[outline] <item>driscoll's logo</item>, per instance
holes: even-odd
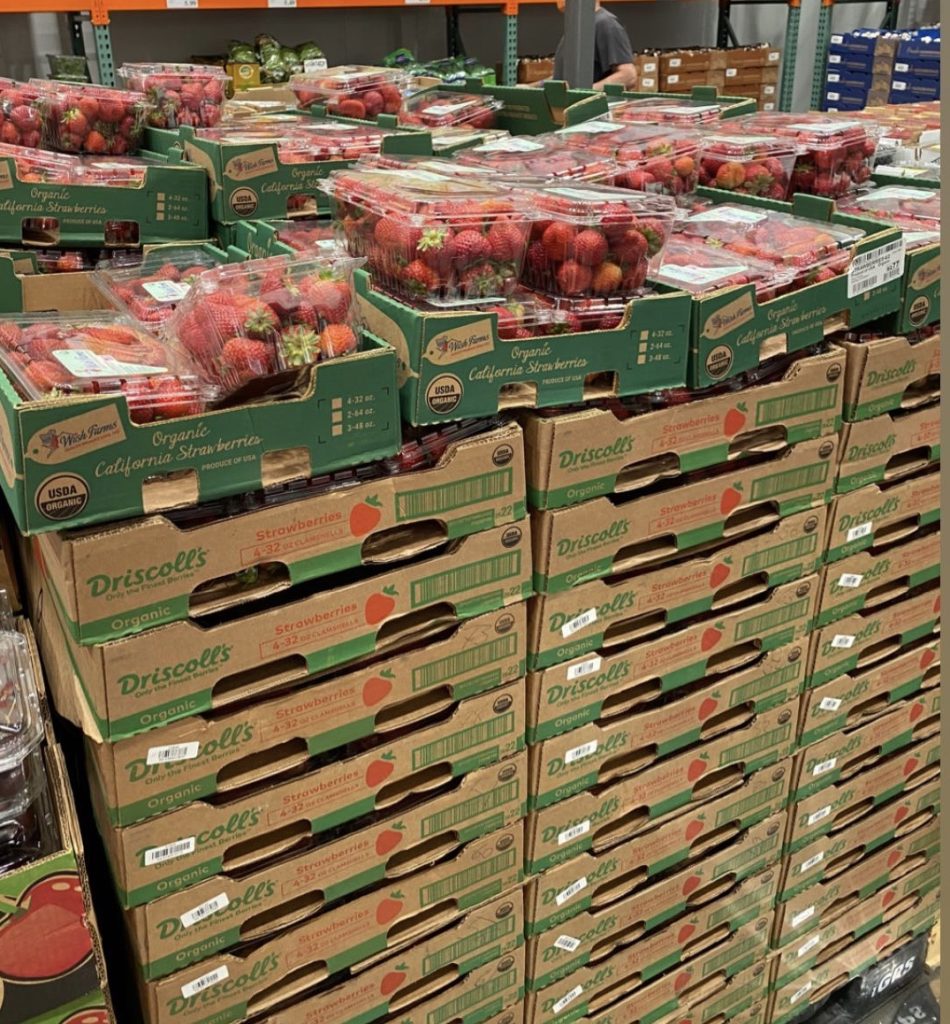
[[[559,469],[564,470],[609,461],[629,453],[633,450],[633,439],[626,436],[616,438],[612,444],[600,447],[593,447],[574,451],[569,449],[559,452]]]
[[[194,759],[208,758],[214,754],[223,752],[237,747],[253,739],[254,731],[252,723],[247,722],[234,726],[228,726],[219,736],[208,741],[201,746]],[[163,770],[164,766],[159,764],[150,765],[145,758],[138,758],[125,765],[129,782],[136,783]]]
[[[91,575],[85,582],[92,598],[99,598],[109,594],[117,593],[170,577],[181,576],[203,567],[207,561],[207,551],[200,546],[179,552],[173,560],[141,567],[131,568],[118,575],[102,574]]]
[[[122,696],[129,696],[154,686],[160,686],[185,677],[201,674],[229,662],[232,645],[218,645],[205,649],[199,656],[169,665],[159,666],[146,673],[129,673],[119,678],[118,682]]]
[[[246,830],[257,826],[261,819],[261,812],[259,808],[251,808],[239,813],[232,814],[227,821],[198,833],[195,837],[195,851],[199,851],[206,845],[210,843],[216,843],[225,838],[231,839],[239,835]],[[154,847],[146,847],[136,853],[136,858],[140,866],[145,867],[145,855]]]
[[[917,367],[916,360],[910,358],[901,367],[896,367],[881,371],[869,371],[867,378],[867,384],[870,386],[878,386],[902,379],[909,376],[915,372]]]
[[[249,988],[269,975],[278,968],[279,962],[276,954],[271,954],[254,963],[249,971],[239,975],[232,976],[201,989],[198,993],[188,996],[177,996],[167,1002],[167,1010],[170,1016],[175,1016],[202,1003],[212,1002],[222,996]]]
[[[273,896],[276,890],[276,883],[270,880],[248,886],[244,893],[232,899],[226,908],[226,912],[232,915],[251,908],[262,901],[268,899]],[[176,916],[162,921],[158,924],[157,929],[160,938],[164,940],[170,939],[186,929],[180,917]],[[219,915],[210,915],[206,920],[212,920]]]
[[[597,619],[604,619],[620,613],[634,605],[636,597],[636,592],[631,590],[625,590],[616,594],[610,601],[597,606]],[[569,613],[555,612],[549,618],[549,631],[558,634],[566,623],[572,621],[584,612],[586,609],[577,609]]]
[[[626,535],[629,531],[629,526],[626,519],[615,520],[609,527],[595,533],[585,534],[577,538],[559,541],[557,547],[557,553],[559,557],[564,557],[593,548]]]

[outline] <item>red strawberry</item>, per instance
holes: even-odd
[[[337,109],[340,116],[356,119],[365,119],[367,112],[364,103],[359,100],[354,98],[342,100],[338,105]]]
[[[590,269],[573,261],[567,261],[562,264],[557,273],[557,282],[559,290],[564,294],[570,296],[580,295],[588,291],[591,286],[592,278],[592,273]]]
[[[709,627],[704,630],[700,640],[700,650],[705,653],[713,648],[717,645],[723,634],[721,628]]]
[[[457,233],[454,239],[453,246],[454,251],[453,258],[456,265],[461,268],[490,259],[492,254],[492,248],[486,236],[473,229],[466,229]]]
[[[337,324],[345,322],[348,318],[351,296],[349,288],[345,282],[307,278],[300,282],[300,287],[313,307],[317,317],[325,322]],[[338,287],[342,284],[343,288]]]
[[[104,136],[99,132],[94,130],[89,132],[85,139],[84,144],[85,150],[91,154],[100,154],[108,151],[108,142]]]
[[[421,259],[416,259],[406,265],[403,269],[400,276],[403,285],[411,295],[420,298],[427,298],[437,292],[440,286],[439,274]]]
[[[107,98],[99,98],[99,119],[110,124],[116,124],[120,122],[126,114],[127,111],[126,104],[118,100]]]
[[[22,333],[20,327],[12,321],[0,321],[0,346],[7,349],[12,350],[16,348],[19,342]]]
[[[619,289],[623,280],[623,272],[616,263],[604,262],[594,270],[590,286],[592,291],[598,295],[611,295]]]
[[[545,253],[549,259],[555,262],[562,262],[567,259],[577,233],[576,229],[571,225],[561,222],[552,222],[545,231],[542,237],[542,243]]]
[[[225,375],[234,375],[239,384],[257,377],[266,375],[274,371],[273,348],[260,340],[243,337],[232,337],[222,347],[220,355],[221,368]]]
[[[329,324],[321,333],[319,339],[319,348],[323,358],[335,358],[356,351],[358,344],[358,339],[356,334],[348,324]]]
[[[59,363],[48,360],[32,360],[26,367],[25,371],[31,382],[44,394],[55,390],[71,381],[71,375]]]
[[[500,221],[492,225],[487,235],[487,239],[490,249],[490,258],[500,262],[512,261],[519,257],[523,250],[525,238],[522,228],[513,222]]]
[[[155,418],[162,419],[172,419],[196,414],[201,411],[201,406],[194,394],[188,391],[178,378],[172,377],[160,377],[150,381],[152,396],[152,411]]]
[[[646,260],[648,252],[648,245],[647,240],[643,233],[634,228],[629,228],[613,245],[613,255],[623,263],[637,265]]]
[[[606,259],[608,251],[607,240],[601,232],[593,229],[585,229],[578,234],[574,240],[573,250],[574,258],[577,262],[585,266],[596,267]]]

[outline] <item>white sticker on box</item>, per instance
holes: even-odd
[[[835,712],[842,706],[842,699],[830,697],[824,697],[819,703],[819,709],[824,711]]]
[[[679,82],[679,76],[675,74],[667,75],[667,82],[670,84],[675,84]]]
[[[814,825],[830,815],[832,809],[831,805],[826,805],[808,816],[806,820],[809,826]]]
[[[578,838],[586,834],[590,831],[591,824],[589,818],[559,833],[557,837],[558,845],[561,846]]]
[[[831,100],[836,101],[840,99],[840,93],[833,91],[828,91],[826,94],[827,98]]]
[[[173,10],[177,9],[184,10],[189,10],[198,9],[198,0],[166,0],[166,9]]]
[[[836,83],[840,81],[841,77],[840,74],[832,72],[827,73],[827,80],[832,83]]]
[[[229,906],[231,900],[226,893],[221,893],[211,899],[180,915],[180,920],[184,928],[188,928]]]
[[[567,935],[559,935],[552,945],[557,948],[572,953],[581,945],[581,940]]]
[[[565,751],[564,761],[567,765],[595,754],[598,748],[598,740],[593,740]]]
[[[781,55],[779,51],[770,51],[767,58],[768,62],[778,62]]]
[[[909,83],[899,80],[893,80],[891,84],[892,88],[897,91],[906,91],[909,87]]]
[[[790,1000],[790,1004],[794,1005],[796,1003],[808,993],[812,987],[813,983],[810,979],[804,985],[791,995]]]
[[[497,139],[475,148],[471,152],[480,153],[493,153],[497,152],[508,153],[534,152],[544,148],[544,144],[524,137],[510,137]]]
[[[829,63],[837,64],[842,62],[842,56],[837,54],[829,54],[828,59]]]
[[[725,77],[729,78],[733,77],[737,77],[738,73],[738,68],[725,68]]]
[[[200,742],[193,742],[148,748],[146,762],[150,766],[169,764],[197,758],[200,751]]]
[[[860,587],[864,578],[863,574],[853,573],[843,573],[838,580],[838,585],[845,588],[854,589]]]
[[[855,255],[848,270],[848,297],[852,298],[901,277],[903,273],[905,261],[905,239],[901,237],[877,249]]]
[[[791,916],[791,924],[793,928],[796,928],[813,916],[815,912],[815,905],[811,905]]]
[[[815,777],[824,774],[833,769],[836,765],[837,761],[836,757],[832,757],[815,765],[812,772],[814,778]]]
[[[57,349],[51,354],[76,378],[98,378],[111,376],[124,377],[162,374],[168,371],[165,367],[143,364],[127,363],[110,356],[83,349]]]
[[[580,985],[576,985],[552,1005],[553,1013],[558,1014],[563,1010],[578,997],[582,994],[584,988]]]
[[[326,71],[329,65],[326,58],[313,58],[304,61],[304,71],[307,73],[312,73]],[[321,128],[325,128],[326,124],[321,124]]]
[[[905,62],[895,62],[894,69],[898,72],[907,72],[909,69],[909,65]]]
[[[581,134],[605,134],[618,132],[623,130],[625,126],[619,123],[594,120],[569,127],[564,129],[559,133],[560,135]]]
[[[155,865],[193,853],[196,848],[196,837],[189,837],[158,847],[148,849],[144,852],[143,859],[145,866]]]
[[[297,0],[267,0],[267,4],[268,8],[277,9],[295,9],[297,6]]]
[[[217,968],[188,983],[181,986],[181,991],[183,998],[189,999],[213,985],[225,980],[229,977],[229,971],[227,965],[222,965]]]
[[[762,93],[765,95],[774,95],[776,90],[774,85],[762,85]]]
[[[596,608],[591,608],[567,622],[561,627],[561,631],[563,639],[568,639],[576,633],[597,621],[597,613]]]
[[[586,877],[581,877],[563,890],[555,895],[555,900],[557,907],[561,906],[587,887],[587,881]]]
[[[850,528],[846,534],[846,541],[850,542],[870,535],[873,531],[873,522],[866,522]]]
[[[670,67],[680,67],[682,63],[681,58],[674,57],[669,59],[668,63]]]
[[[831,643],[831,647],[835,649],[850,649],[854,644],[856,639],[856,635],[840,634],[835,634],[832,638]]]
[[[142,287],[151,297],[162,303],[177,302],[185,298],[190,290],[190,286],[184,283],[167,280],[143,282]]]
[[[797,951],[797,958],[801,958],[821,942],[820,934],[815,934],[799,947]]]
[[[766,219],[768,214],[751,209],[746,209],[725,204],[717,208],[699,212],[686,218],[688,223],[709,221],[741,224],[754,224]]]
[[[804,873],[816,866],[823,860],[825,855],[824,851],[820,851],[807,859],[800,865],[799,872]]]
[[[714,284],[718,281],[728,279],[738,274],[744,274],[747,269],[739,265],[731,265],[717,268],[688,265],[667,264],[665,263],[661,265],[660,271],[665,278],[701,286]]]
[[[601,657],[594,656],[583,661],[575,663],[567,668],[566,675],[568,682],[581,678],[599,671],[602,661]]]

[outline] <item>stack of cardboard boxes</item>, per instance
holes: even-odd
[[[636,55],[641,78],[637,88],[642,91],[659,91],[664,93],[689,92],[696,86],[714,86],[725,95],[750,98],[756,101],[760,110],[776,110],[781,53],[779,49],[763,43],[726,49],[698,48],[655,51],[649,54]],[[656,77],[647,69],[655,63]]]

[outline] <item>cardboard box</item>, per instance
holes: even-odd
[[[849,731],[829,735],[807,747],[796,756],[796,766],[791,799],[798,800],[824,789],[831,784],[848,779],[884,759],[896,751],[925,740],[940,732],[940,688],[932,688],[924,693],[908,697],[877,718]]]
[[[684,900],[681,892],[643,892],[601,909],[587,911],[572,919],[569,924],[555,927],[528,940],[526,960],[527,988],[540,992],[584,968],[595,968],[603,961],[624,950],[635,956],[639,950],[639,972],[647,979],[666,966],[669,953],[695,936],[699,949],[714,935],[733,932],[750,920],[754,920],[771,909],[779,877],[776,864],[734,885],[727,882],[720,887],[721,895],[708,901]],[[658,883],[654,890],[664,888]]]
[[[790,805],[786,852],[794,853],[823,836],[837,833],[885,802],[928,784],[940,775],[940,737],[934,737],[895,755],[846,781],[833,785],[822,791]]]
[[[800,746],[807,746],[838,731],[851,730],[892,710],[895,704],[923,692],[929,693],[939,687],[941,674],[940,655],[940,639],[938,635],[920,639],[867,669],[844,674],[818,687],[807,689],[802,696],[799,736]]]
[[[690,92],[695,86],[711,86],[721,90],[725,88],[726,82],[724,71],[720,69],[716,71],[708,70],[687,71],[679,70],[664,72],[661,67],[659,81],[660,89],[665,92]]]
[[[290,926],[297,932],[296,942],[302,949],[305,930],[307,948],[318,949],[329,976],[365,960],[424,939],[469,909],[520,885],[523,877],[523,826],[520,820],[513,825],[473,840],[456,850],[452,857],[427,864],[420,859],[420,870],[394,878],[375,888],[348,895],[345,900],[328,899],[319,883],[317,857],[295,857],[249,873],[210,900],[196,900],[187,892],[130,911],[126,918],[138,965],[147,980],[167,979],[154,987],[155,993],[172,991],[185,968],[225,953],[246,942],[280,941]]]
[[[840,493],[852,491],[872,483],[882,482],[889,483],[929,467],[940,459],[940,402],[909,411],[885,413],[875,418],[846,424],[843,430],[840,451],[840,460],[836,490]]]
[[[591,579],[648,566],[696,546],[719,540],[734,540],[794,513],[827,504],[831,498],[838,439],[833,435],[782,448],[774,457],[745,466],[727,467],[711,476],[679,482],[674,488],[617,498],[611,496],[596,498],[577,506],[534,512],[535,589],[544,592],[562,591]]]
[[[542,872],[529,880],[525,890],[526,935],[531,935],[557,926],[581,912],[608,904],[612,899],[636,892],[678,866],[689,865],[689,870],[717,877],[755,870],[757,858],[773,859],[774,823],[783,823],[791,773],[790,761],[753,773],[740,787],[678,817],[667,818],[652,827],[618,843],[587,844],[587,850],[567,860],[550,856],[542,870],[529,856],[526,865],[529,872]]]
[[[359,566],[379,568],[435,548],[446,541],[523,519],[525,508],[523,443],[518,425],[510,424],[450,445],[434,468],[376,479],[349,487],[191,526],[179,526],[169,518],[156,515],[90,530],[45,534],[39,542],[46,574],[54,588],[72,636],[83,643],[100,642],[171,622],[226,609],[309,580],[334,575]],[[217,586],[211,599],[201,600],[201,591],[214,581],[223,582],[264,565],[283,567],[280,577],[266,576],[251,588],[235,579],[231,588]]]
[[[499,338],[496,313],[463,310],[438,311],[418,310],[375,288],[365,270],[355,272],[355,285],[361,313],[369,329],[380,334],[397,352],[402,418],[417,425],[490,415],[511,408],[536,408],[585,402],[590,399],[641,394],[652,390],[681,386],[686,380],[690,298],[681,291],[629,301],[621,323],[614,329],[516,339]]]
[[[727,51],[703,47],[659,50],[659,64],[661,75],[670,71],[686,72],[695,71],[721,71],[726,65]]]
[[[782,51],[768,43],[731,47],[725,50],[726,67],[777,67],[781,61]]]
[[[673,922],[646,940],[642,940],[604,960],[575,971],[567,977],[538,993],[529,992],[526,1002],[536,1024],[570,1024],[581,1019],[599,1019],[597,1015],[618,999],[627,997],[659,975],[664,979],[665,1011],[676,1009],[669,1001],[678,995],[687,1000],[691,991],[701,993],[703,980],[712,976],[729,977],[748,967],[764,954],[767,944],[772,914],[766,913],[730,933],[725,926],[705,935],[677,941],[678,922]],[[648,990],[643,1009],[650,1005],[654,993]],[[681,963],[683,969],[669,970]]]
[[[6,510],[1,510],[0,515],[0,590],[5,592],[11,611],[18,613],[23,606],[18,575],[18,561],[15,543],[14,543]]]
[[[940,617],[939,580],[931,580],[901,594],[901,599],[875,609],[859,612],[816,630],[812,635],[811,643],[809,685],[814,688],[837,677],[878,663],[913,641],[932,633]]]
[[[867,901],[882,909],[888,908],[899,894],[896,882],[911,873],[916,873],[930,861],[931,868],[939,864],[938,853],[940,841],[938,824],[934,822],[931,826],[906,837],[897,839],[860,860],[847,870],[829,879],[817,883],[787,901],[776,904],[773,946],[782,948],[800,940],[806,933],[810,935],[849,911],[860,902]],[[886,887],[888,892],[879,894]]]
[[[306,996],[332,973],[332,962],[325,959],[317,928],[304,924],[241,951],[241,955],[217,954],[210,962],[193,966],[163,980],[142,983],[143,1013],[148,1024],[168,1024],[173,1021],[196,1022],[217,1019],[239,1020],[255,1013],[263,1013],[292,996]],[[514,889],[474,908],[449,929],[414,949],[425,954],[421,966],[415,966],[415,975],[425,977],[442,967],[458,970],[457,962],[468,954],[460,973],[514,952],[523,944],[520,889]],[[412,959],[415,950],[410,946],[405,955]],[[373,948],[367,948],[364,955],[372,956]]]
[[[869,550],[859,552],[824,568],[821,574],[818,625],[824,625],[859,611],[874,608],[902,593],[940,575],[940,523],[932,523],[903,542],[876,552]]]
[[[832,347],[826,352],[798,357],[776,380],[743,388],[741,392],[714,395],[621,419],[610,409],[588,408],[545,415],[529,414],[524,419],[529,503],[535,508],[550,509],[583,502],[597,496],[641,490],[696,470],[727,463],[744,454],[774,451],[778,443],[794,444],[837,433],[841,424],[841,407],[846,368],[840,348]]]
[[[300,760],[331,752],[342,761],[352,750],[366,747],[366,740],[426,728],[460,706],[464,700],[524,677],[524,606],[516,605],[510,610],[477,617],[461,624],[451,636],[328,678],[312,680],[269,700],[243,705],[234,710],[193,716],[113,743],[88,742],[112,824],[127,824],[220,792],[228,792],[258,778],[267,765],[288,766],[296,759],[286,752],[300,746]]]
[[[940,782],[938,776],[929,784],[894,799],[864,814],[832,836],[822,836],[785,857],[783,879],[779,895],[779,901],[787,901],[813,886],[836,877],[892,840],[907,838],[926,832],[937,821],[940,805]]]
[[[787,705],[759,715],[752,726],[736,735],[728,734],[711,741],[697,750],[687,750],[671,756],[633,777],[621,779],[595,792],[582,792],[529,815],[527,841],[529,874],[544,869],[589,849],[601,849],[636,835],[687,806],[693,806],[738,787],[755,771],[788,756],[794,748],[794,713]]]
[[[522,947],[470,970],[464,942],[458,940],[454,952],[454,963],[447,964],[445,972],[433,971],[427,983],[425,971],[434,967],[424,947],[417,946],[381,964],[374,965],[340,982],[325,992],[305,998],[268,1014],[260,1024],[354,1024],[398,1017],[400,1024],[429,1024],[434,1021],[450,1020],[459,1024],[526,1024],[523,1013],[524,975],[524,951]],[[457,973],[452,977],[453,965]]]
[[[517,762],[501,763],[524,747],[523,686],[512,684],[496,691],[469,698],[442,722],[339,760],[325,757],[309,758],[294,745],[281,761],[261,765],[253,776],[257,784],[249,791],[245,779],[233,795],[193,801],[162,815],[119,828],[111,827],[94,761],[88,757],[96,815],[123,905],[133,907],[232,867],[235,844],[245,851],[239,858],[245,868],[292,847],[313,835],[376,812],[409,814],[404,802],[417,791],[435,795],[475,769],[498,764],[486,799],[486,777],[460,783],[462,791],[469,787],[474,801],[467,808],[463,800],[458,813],[483,814],[486,800],[512,799],[511,787],[496,790],[496,782],[520,784]],[[411,828],[433,828],[428,807],[417,808],[426,819],[411,818]],[[368,869],[352,861],[347,870],[358,874]]]
[[[727,87],[731,90],[738,86],[760,86],[767,85],[776,86],[779,81],[779,68],[777,63],[765,66],[727,66],[724,72]]]
[[[829,515],[829,534],[826,549],[826,561],[835,562],[856,552],[911,536],[917,531],[940,519],[940,466],[933,466],[923,472],[885,487],[875,484],[835,497]]]
[[[801,976],[777,988],[771,1000],[771,1024],[783,1024],[801,1016],[811,1006],[818,1006],[831,994],[909,940],[930,929],[939,914],[939,893],[933,889],[919,905],[889,922],[870,931],[854,942],[837,950],[833,958],[808,970]]]
[[[642,80],[643,76],[656,76],[659,71],[659,59],[660,55],[659,51],[646,51],[633,54],[633,64],[638,73],[639,79],[637,83],[638,88],[642,88]]]
[[[554,57],[521,57],[518,62],[517,75],[518,84],[531,84],[544,81],[553,77],[554,69]]]
[[[896,333],[909,333],[924,326],[935,325],[939,328],[941,316],[941,250],[939,241],[915,249],[906,255],[901,292],[901,302],[898,312],[891,320],[891,329]],[[915,100],[923,97],[911,94]],[[928,174],[927,178],[934,178],[935,174]],[[918,184],[927,184],[922,181]]]
[[[530,540],[527,522],[478,533],[451,542],[444,549],[377,575],[358,574],[350,584],[332,577],[296,590],[291,601],[243,615],[232,614],[212,624],[177,622],[95,646],[79,645],[66,635],[56,642],[67,649],[90,713],[75,723],[97,738],[113,740],[253,696],[257,700],[292,682],[370,654],[381,653],[432,636],[469,618],[522,601],[530,592]]]
[[[693,626],[698,616],[728,615],[735,604],[766,599],[769,590],[818,571],[822,568],[827,507],[821,506],[766,524],[761,530],[692,555],[687,551],[681,559],[654,566],[640,573],[591,580],[563,590],[535,595],[529,606],[529,664],[533,667],[547,667],[589,650],[615,647],[619,643],[644,640],[691,619]]]
[[[310,367],[304,396],[146,424],[132,423],[124,397],[102,395],[24,402],[4,375],[0,374],[0,482],[21,531],[35,533],[186,506],[393,455],[400,443],[394,352],[385,344],[366,335],[363,351]]]

